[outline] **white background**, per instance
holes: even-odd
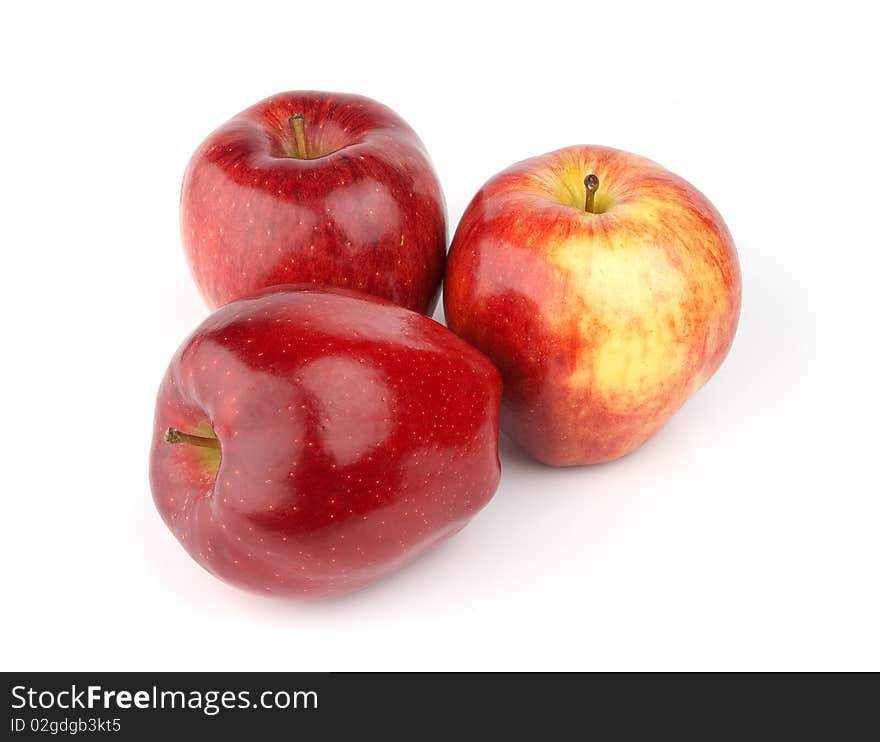
[[[712,3],[439,3],[435,4],[251,2],[129,6],[125,3],[6,3],[0,12],[2,248],[2,469],[3,669],[647,669],[880,668],[877,303],[880,262],[876,27],[851,3],[735,3],[722,12]],[[297,87],[360,92],[388,104],[412,124],[429,148],[447,196],[450,231],[482,181],[518,159],[575,143],[604,143],[651,157],[695,183],[723,213],[738,246],[744,279],[743,317],[731,355],[716,376],[643,450],[610,465],[566,470],[544,469],[502,443],[503,480],[495,499],[461,534],[401,573],[356,595],[318,604],[286,603],[238,592],[214,579],[188,558],[155,514],[148,485],[147,463],[155,390],[179,341],[207,314],[185,267],[176,220],[183,166],[201,139],[230,116],[267,95]]]

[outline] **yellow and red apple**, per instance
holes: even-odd
[[[631,452],[649,439],[718,368],[730,348],[737,326],[741,300],[741,279],[736,251],[729,231],[712,203],[688,182],[648,159],[603,146],[575,146],[520,162],[490,179],[470,203],[456,232],[448,259],[444,291],[445,314],[450,328],[495,361],[503,376],[502,429],[541,462],[554,465],[590,464],[612,460]]]

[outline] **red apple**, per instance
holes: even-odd
[[[385,301],[348,291],[277,287],[218,309],[184,342],[170,364],[158,394],[150,468],[153,497],[162,518],[191,556],[213,574],[238,586],[273,595],[323,597],[354,591],[400,568],[440,540],[457,532],[489,501],[499,483],[498,418],[501,390],[499,373],[485,357],[435,321]]]
[[[318,92],[288,92],[271,97],[242,112],[211,134],[194,153],[185,174],[181,196],[181,233],[189,265],[201,293],[212,308],[273,285],[298,283],[355,289],[430,315],[436,303],[444,266],[446,246],[445,205],[439,184],[423,144],[412,129],[390,109],[363,96]]]
[[[568,465],[609,461],[632,451],[651,437],[718,368],[733,342],[740,309],[741,279],[735,247],[723,220],[709,201],[689,183],[645,158],[605,147],[575,146],[518,163],[488,181],[469,205],[453,239],[443,288],[448,327],[493,359],[503,376],[502,429],[542,463]]]

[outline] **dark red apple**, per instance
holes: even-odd
[[[433,312],[443,274],[446,246],[445,205],[440,186],[424,146],[412,129],[390,109],[365,97],[345,94],[301,91],[278,94],[247,109],[213,132],[195,152],[185,173],[181,196],[181,231],[187,259],[201,293],[212,308],[273,285],[299,283],[359,290],[426,314]]]
[[[400,568],[436,542],[458,531],[489,501],[499,483],[498,422],[501,389],[499,373],[484,356],[435,321],[385,301],[348,291],[278,288],[227,305],[216,311],[186,340],[172,360],[158,393],[150,471],[154,501],[163,519],[190,555],[213,574],[238,586],[273,595],[323,597],[354,591]]]

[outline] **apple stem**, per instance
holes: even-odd
[[[298,154],[301,159],[310,159],[306,143],[305,128],[305,122],[303,114],[297,114],[289,118],[289,124],[293,131]]]
[[[214,437],[210,437],[194,435],[182,432],[170,426],[165,433],[164,440],[169,443],[175,444],[180,443],[186,443],[205,448],[220,449],[220,443],[218,439]]]
[[[594,213],[594,207],[595,195],[599,185],[599,180],[597,176],[591,173],[585,177],[584,182],[586,190],[585,206],[584,208],[585,212]]]

